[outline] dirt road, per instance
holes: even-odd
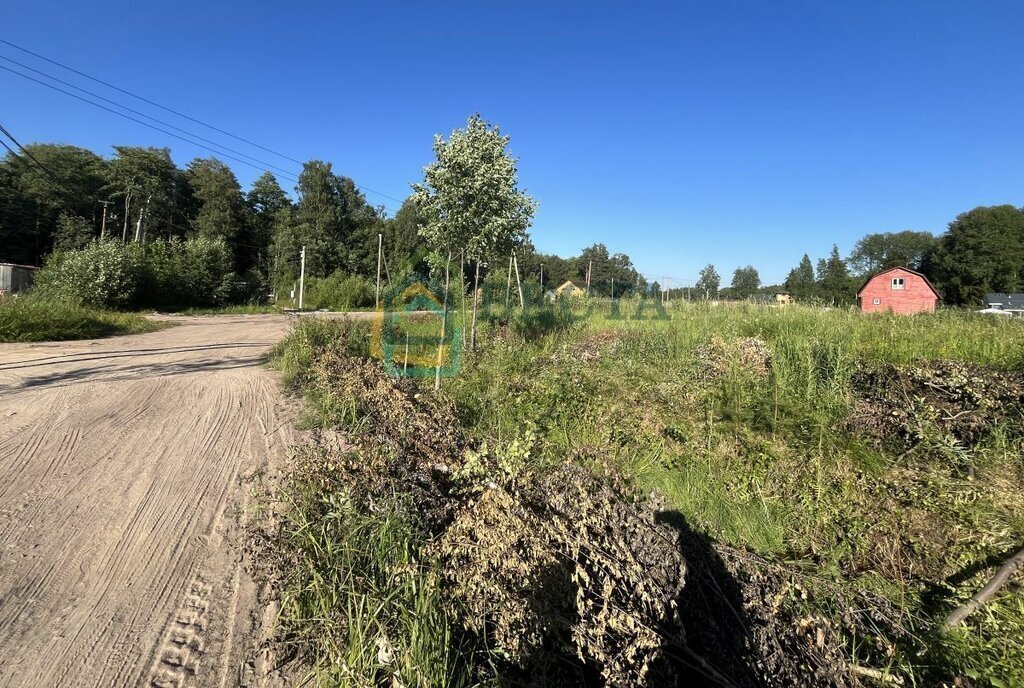
[[[228,686],[260,683],[262,667],[245,662],[261,621],[253,583],[240,565],[237,517],[249,507],[248,489],[240,480],[283,455],[291,440],[291,423],[274,374],[261,366],[271,346],[288,330],[285,316],[224,316],[178,319],[178,326],[149,334],[92,341],[30,345],[0,344],[0,686]]]

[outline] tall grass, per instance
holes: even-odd
[[[155,331],[167,326],[167,324],[149,320],[138,314],[113,312],[29,295],[16,297],[0,297],[0,342],[31,342],[90,339]]]
[[[287,492],[289,500],[284,535],[292,562],[282,596],[281,621],[285,636],[311,664],[310,677],[321,687],[391,685],[433,687],[466,685],[469,667],[441,600],[433,564],[420,553],[421,541],[399,508],[385,504],[373,513],[362,511],[347,499],[344,485],[332,480],[323,456],[318,465],[308,465],[296,472]]]
[[[595,300],[575,312],[576,323],[536,340],[494,327],[484,338],[488,343],[445,388],[455,399],[468,430],[497,453],[525,437],[536,438],[530,452],[535,461],[593,460],[612,463],[719,541],[812,568],[854,591],[881,588],[915,628],[931,616],[941,616],[956,599],[944,578],[957,576],[957,595],[980,585],[986,561],[1024,541],[1023,440],[995,429],[971,450],[979,470],[970,482],[944,462],[911,462],[861,440],[848,422],[857,398],[851,379],[862,367],[886,364],[912,366],[946,358],[1009,370],[1024,370],[1024,322],[953,311],[918,316],[864,315],[851,310],[674,304],[661,319],[630,320],[636,305]],[[910,649],[889,659],[909,678],[922,682],[959,673],[981,676],[980,685],[1013,685],[1024,680],[1024,655],[1008,649],[1006,638],[1024,633],[1024,616],[1010,595],[993,603],[985,629],[928,639],[926,655]],[[763,341],[771,353],[770,372],[761,376],[738,360],[732,345],[746,337]],[[921,589],[946,589],[944,604],[928,601]],[[875,642],[852,638],[850,653],[854,658]],[[722,367],[709,371],[708,350]]]
[[[465,354],[460,374],[442,382],[468,435],[496,456],[513,452],[542,467],[568,461],[610,463],[718,541],[810,571],[854,596],[862,592],[886,596],[925,645],[908,646],[903,638],[849,636],[849,661],[898,670],[911,684],[930,685],[955,675],[977,676],[977,685],[1014,685],[1024,681],[1024,658],[1009,639],[1024,634],[1024,611],[1011,595],[997,599],[969,629],[946,636],[929,635],[928,619],[938,618],[986,572],[985,563],[1024,539],[1023,439],[996,427],[974,448],[976,473],[970,480],[940,461],[915,461],[863,441],[848,422],[858,399],[851,380],[860,368],[882,364],[914,365],[951,358],[1007,370],[1024,370],[1024,323],[949,311],[923,316],[865,316],[849,310],[672,304],[661,319],[630,319],[639,303],[591,300],[585,310],[540,309],[483,314],[479,350]],[[396,677],[405,685],[445,685],[465,680],[466,652],[452,638],[420,543],[390,506],[375,514],[355,513],[344,499],[344,485],[320,483],[298,502],[290,536],[301,553],[287,605],[297,637],[323,659],[316,672],[322,684],[360,685]],[[299,390],[318,349],[342,343],[352,355],[369,356],[367,337],[341,331],[347,324],[305,321],[274,354],[288,384]],[[749,338],[762,342],[771,359],[763,369],[743,359],[738,343]],[[376,653],[393,648],[405,659],[384,663]],[[842,610],[820,609],[842,627]]]

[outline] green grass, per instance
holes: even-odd
[[[150,320],[138,314],[113,312],[42,299],[30,295],[17,297],[0,297],[0,342],[31,342],[92,339],[112,336],[150,332],[164,328],[168,324]]]
[[[845,650],[850,663],[897,672],[911,685],[933,685],[957,675],[971,676],[978,686],[1024,685],[1024,608],[1012,592],[1005,592],[954,634],[940,634],[935,624],[982,585],[1000,555],[1024,543],[1024,439],[998,425],[973,446],[956,449],[970,454],[975,473],[968,478],[949,460],[905,456],[867,443],[847,422],[857,400],[851,377],[867,365],[917,365],[940,359],[959,360],[1011,371],[1024,370],[1024,323],[948,310],[921,316],[865,316],[851,310],[672,304],[664,319],[636,321],[625,317],[635,312],[636,303],[592,300],[590,313],[545,309],[481,317],[478,352],[465,354],[460,374],[441,383],[469,437],[494,456],[523,455],[539,467],[574,461],[610,464],[716,540],[815,576],[851,599],[860,593],[884,596],[908,632],[897,638],[882,626],[868,637],[850,632]],[[339,680],[339,667],[370,667],[379,636],[427,639],[423,650],[407,650],[414,663],[431,661],[441,672],[416,685],[442,685],[463,666],[431,584],[431,565],[417,555],[423,545],[392,519],[391,510],[371,516],[319,506],[301,509],[293,535],[303,553],[289,608],[299,627],[332,629],[331,613],[357,620],[342,633],[312,641],[325,663],[317,670],[322,683]],[[352,325],[308,319],[273,352],[289,386],[303,391],[305,373],[317,350],[343,340],[350,356],[369,356],[367,336],[352,336]],[[411,559],[420,562],[413,587],[399,592],[374,572]],[[316,426],[330,426],[353,400],[309,399]],[[770,351],[770,365],[760,371],[740,358],[737,341],[757,337]],[[307,495],[304,504],[334,504],[345,493],[342,484],[322,484]],[[818,610],[843,628],[842,610],[824,605]],[[377,541],[393,542],[394,527],[404,533],[401,547],[379,547]],[[383,599],[393,600],[384,622],[374,613]],[[338,548],[366,553],[369,560],[338,552]]]
[[[312,450],[293,472],[284,490],[285,509],[282,522],[283,549],[292,561],[284,582],[280,616],[281,631],[288,642],[296,646],[311,665],[308,678],[321,687],[391,685],[416,686],[454,686],[466,684],[468,667],[441,599],[433,563],[422,555],[420,539],[397,505],[380,504],[372,514],[361,510],[348,499],[346,489],[327,458]]]
[[[887,363],[911,365],[942,359],[966,361],[1008,370],[1024,369],[1024,323],[952,311],[923,316],[865,316],[854,311],[678,304],[669,309],[665,320],[614,319],[607,300],[572,327],[536,338],[514,336],[492,327],[479,354],[468,359],[461,375],[444,383],[470,433],[498,454],[529,435],[535,460],[552,464],[568,460],[611,462],[643,488],[661,493],[668,508],[677,509],[716,540],[818,572],[852,592],[880,588],[904,613],[906,623],[927,639],[923,657],[911,648],[898,649],[889,661],[911,680],[925,682],[957,674],[981,675],[980,685],[1014,685],[1024,682],[1024,655],[1006,640],[1024,635],[1024,613],[1010,592],[991,605],[990,621],[979,615],[964,633],[945,637],[933,632],[933,622],[981,585],[993,569],[978,564],[1024,542],[1023,440],[994,430],[968,451],[978,470],[971,480],[941,461],[911,461],[867,445],[846,424],[856,399],[850,378],[863,366]],[[748,336],[764,341],[771,353],[770,373],[761,377],[736,361],[730,344]],[[722,348],[723,369],[709,376],[701,350]],[[866,640],[851,637],[850,658],[878,666],[880,659],[870,652],[861,658]],[[976,567],[976,573],[949,590],[945,581]],[[926,599],[938,587],[945,595]],[[622,315],[635,311],[619,303]]]

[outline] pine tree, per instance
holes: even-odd
[[[808,300],[814,298],[817,294],[817,284],[815,278],[815,272],[809,257],[805,252],[798,266],[790,272],[785,281],[785,288],[790,295],[799,300]]]
[[[838,248],[835,244],[827,261],[820,260],[818,268],[818,289],[822,298],[833,305],[847,305],[852,303],[855,293],[855,285],[850,275],[846,264],[840,256]]]

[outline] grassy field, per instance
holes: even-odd
[[[853,311],[674,304],[661,320],[651,308],[645,320],[633,319],[636,303],[595,303],[588,313],[543,312],[485,318],[478,351],[464,356],[460,374],[443,381],[442,392],[468,442],[467,463],[545,472],[567,463],[609,468],[644,492],[653,492],[717,547],[747,553],[784,570],[811,591],[804,608],[834,627],[834,648],[867,686],[872,672],[913,685],[936,685],[960,677],[979,685],[1004,686],[1024,684],[1024,603],[1011,586],[961,627],[942,632],[944,615],[977,591],[1005,558],[1024,545],[1024,424],[1020,372],[1024,367],[1024,323],[949,311],[923,317],[863,316]],[[310,392],[312,425],[364,433],[375,420],[361,401],[308,384],[318,352],[343,339],[345,356],[366,356],[366,337],[323,322],[301,326],[276,354],[292,386]],[[449,604],[438,604],[429,635],[452,665],[458,614]],[[847,621],[852,600],[871,600],[879,622],[868,627]],[[432,582],[432,570],[444,563],[417,558],[421,579]],[[349,652],[381,642],[371,636],[351,640]],[[333,483],[315,498],[345,491],[343,481]],[[337,654],[323,666],[337,668],[347,660]],[[417,520],[396,506],[389,515]],[[463,665],[481,664],[478,651]],[[433,381],[421,381],[424,396]]]
[[[28,296],[0,298],[0,342],[30,342],[91,339],[118,335],[142,333],[158,330],[168,325],[149,320],[138,314],[107,311]]]

